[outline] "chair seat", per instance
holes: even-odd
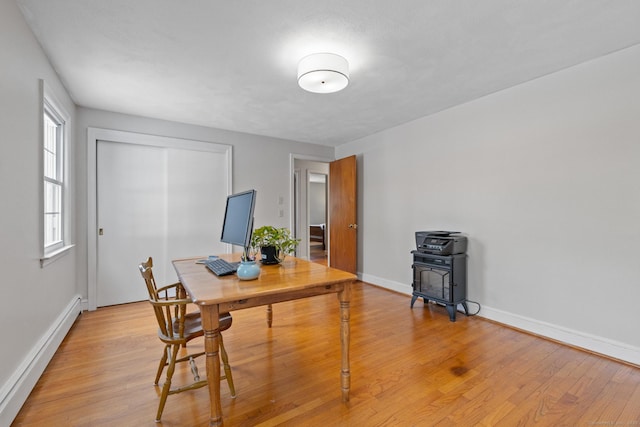
[[[194,312],[190,313],[187,313],[184,318],[184,336],[186,343],[192,339],[203,335],[201,317],[199,312]],[[221,313],[219,317],[219,330],[222,331],[229,329],[232,323],[232,317],[230,313]],[[173,323],[173,331],[175,335],[179,334],[179,319],[175,319]]]

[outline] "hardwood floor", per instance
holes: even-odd
[[[313,262],[322,264],[327,266],[327,250],[323,249],[321,244],[315,242],[311,242],[310,249],[309,260]]]
[[[640,369],[504,327],[481,318],[459,315],[456,323],[451,323],[444,307],[419,302],[410,310],[410,297],[358,282],[353,288],[351,318],[351,401],[344,405],[341,401],[339,372],[340,358],[338,302],[334,294],[274,305],[274,328],[267,328],[264,306],[233,312],[233,325],[224,335],[238,397],[231,400],[225,381],[221,385],[223,415],[226,426],[458,426],[553,426],[640,425]],[[169,396],[161,423],[154,423],[159,391],[152,384],[162,347],[156,335],[155,321],[149,303],[143,302],[99,309],[81,314],[17,417],[12,426],[207,426],[209,410],[206,388]],[[174,375],[174,384],[191,374],[187,367]],[[190,347],[202,344],[196,340]]]

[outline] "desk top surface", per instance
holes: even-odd
[[[176,260],[172,261],[180,281],[184,286],[195,304],[204,305],[217,304],[250,298],[271,295],[340,283],[352,282],[357,279],[354,274],[290,256],[287,256],[283,263],[275,265],[261,265],[260,261],[255,262],[261,267],[261,273],[258,279],[245,281],[238,279],[236,275],[217,276],[204,265],[195,262],[203,257]],[[220,255],[220,257],[229,261],[239,261],[240,254]]]

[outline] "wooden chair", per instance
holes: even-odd
[[[191,303],[181,283],[172,284],[158,289],[152,272],[153,262],[150,256],[147,261],[140,264],[139,269],[145,281],[149,295],[149,300],[154,310],[158,324],[158,337],[165,345],[164,350],[158,368],[154,384],[157,386],[165,366],[167,366],[167,375],[162,390],[155,422],[159,423],[168,395],[203,387],[207,385],[207,379],[201,379],[194,359],[202,355],[206,352],[189,353],[185,345],[191,340],[203,335],[200,312],[187,313],[187,304]],[[171,382],[175,369],[176,363],[189,362],[194,378],[194,382],[186,386],[171,388]],[[230,390],[231,397],[235,397],[236,395],[227,354],[223,344],[222,335],[220,333],[220,356],[225,372],[220,379],[226,379]],[[228,329],[232,323],[232,317],[230,313],[220,313],[220,332]],[[175,290],[175,296],[170,295],[170,290]],[[184,355],[179,355],[182,346]]]

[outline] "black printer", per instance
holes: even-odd
[[[467,249],[467,237],[460,235],[460,232],[450,231],[419,231],[415,232],[417,251],[424,253],[439,255],[452,255],[465,253]]]

